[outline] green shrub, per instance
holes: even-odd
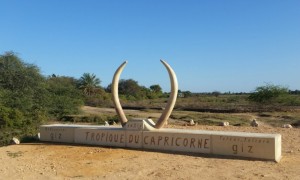
[[[48,79],[41,75],[39,68],[32,64],[28,64],[24,62],[12,52],[8,52],[3,55],[0,55],[0,133],[0,146],[7,144],[13,136],[21,137],[37,135],[36,134],[39,128],[39,125],[51,118],[61,117],[67,114],[75,114],[79,112],[79,107],[83,104],[81,92],[76,86],[76,81],[74,78],[53,76]]]
[[[262,104],[266,104],[281,103],[286,102],[287,97],[288,93],[288,88],[277,85],[268,84],[264,86],[260,86],[255,89],[255,93],[254,91],[249,97],[249,100],[254,102]]]

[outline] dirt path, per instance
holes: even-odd
[[[260,161],[233,159],[222,157],[209,157],[205,155],[199,155],[177,154],[127,149],[98,147],[50,144],[44,144],[40,143],[34,144],[25,144],[3,147],[0,148],[0,179],[103,179],[271,179],[299,179],[300,175],[300,129],[289,129],[266,127],[260,127],[256,128],[248,127],[226,127],[206,126],[188,127],[182,126],[170,125],[168,127],[215,130],[236,131],[253,132],[276,133],[282,134],[282,151],[283,157],[280,163],[264,161]]]
[[[111,108],[100,108],[87,106],[83,106],[82,109],[86,114],[97,115],[101,114],[100,115],[105,113],[106,114],[111,114],[116,115],[115,109]],[[138,110],[133,110],[128,109],[124,110],[125,114],[128,115],[136,116],[140,118],[149,118],[149,114],[150,114],[152,118],[159,118],[161,114],[162,113],[157,113],[151,112],[151,113]]]

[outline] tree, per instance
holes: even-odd
[[[17,56],[12,52],[10,52],[0,56],[0,146],[9,143],[9,140],[14,136],[18,136],[20,137],[28,135],[35,135],[37,132],[40,124],[54,116],[55,117],[63,116],[64,115],[78,112],[78,107],[82,104],[80,99],[82,94],[80,90],[77,89],[77,81],[72,78],[52,76],[52,77],[48,79],[41,75],[39,68],[32,64],[25,63]]]
[[[90,96],[94,94],[96,89],[100,87],[100,84],[101,82],[99,78],[97,78],[95,74],[86,73],[85,72],[79,80],[79,88],[82,89],[85,95]]]
[[[137,81],[130,79],[126,80],[122,79],[119,83],[119,94],[125,95],[127,98],[128,99],[136,100],[137,99],[142,99],[146,98],[146,88],[142,86],[139,86]]]
[[[193,95],[192,92],[188,91],[183,91],[182,93],[185,98],[191,97]]]
[[[47,88],[50,93],[49,104],[49,114],[54,117],[59,119],[65,115],[76,114],[79,112],[79,107],[84,104],[83,103],[83,99],[81,91],[77,88],[77,80],[71,77],[60,76],[52,76],[47,79],[48,88],[47,86]]]
[[[2,98],[2,103],[7,107],[17,109],[27,114],[30,112],[41,112],[45,110],[47,102],[46,98],[47,94],[46,89],[45,90],[46,85],[45,78],[40,74],[40,70],[34,65],[25,63],[18,57],[14,53],[10,52],[0,57],[0,88],[6,92],[3,100]]]
[[[85,99],[85,104],[89,106],[98,107],[108,107],[113,106],[113,101],[112,103],[111,95],[108,93],[102,88],[97,88],[94,95],[92,96],[86,96]]]
[[[211,94],[216,97],[217,97],[222,94],[220,93],[222,92],[217,91],[213,91]]]
[[[0,134],[0,146],[5,141],[1,135],[6,134],[10,134],[9,136],[25,134],[31,134],[36,132],[40,123],[46,119],[47,115],[48,93],[46,89],[46,85],[45,78],[40,74],[40,70],[34,65],[25,63],[17,56],[12,51],[0,56],[0,124],[1,132],[4,134]]]
[[[162,88],[158,85],[151,85],[150,88],[151,91],[158,94],[162,93]]]
[[[291,94],[299,95],[300,94],[300,90],[297,90],[297,89],[293,91],[291,90],[288,92]]]
[[[150,88],[150,90],[146,89],[147,97],[151,99],[157,98],[162,96],[163,95],[162,88],[158,85],[151,85]]]
[[[251,101],[263,104],[269,103],[273,103],[280,98],[284,97],[284,96],[288,95],[288,88],[279,85],[267,84],[264,86],[260,86],[256,88],[254,92],[250,94],[249,99]]]

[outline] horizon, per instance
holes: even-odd
[[[80,1],[72,2],[62,1],[41,2],[34,0],[24,2],[10,1],[3,2],[0,14],[1,21],[5,28],[0,28],[0,53],[11,51],[15,52],[24,62],[34,64],[39,67],[44,76],[56,75],[80,78],[83,73],[94,73],[101,81],[101,86],[106,87],[111,83],[114,73],[121,63],[127,59],[128,63],[119,79],[132,79],[137,81],[140,85],[148,87],[158,83],[166,93],[170,90],[169,75],[159,60],[163,59],[171,66],[176,73],[181,91],[190,91],[195,93],[219,91],[223,93],[228,92],[252,92],[257,87],[268,83],[286,87],[291,90],[300,90],[300,52],[299,48],[300,40],[300,1],[226,1],[200,2],[191,0],[187,2],[175,1],[135,1],[125,2],[121,1],[107,2],[91,1],[87,3]]]

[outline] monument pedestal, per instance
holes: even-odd
[[[148,149],[167,151],[187,152],[208,154],[233,156],[275,161],[279,162],[281,158],[281,134],[275,134],[250,133],[238,132],[213,131],[195,130],[171,129],[154,129],[153,126],[154,123],[150,120],[129,120],[125,127],[90,126],[82,125],[64,125],[60,124],[48,125],[42,125],[40,128],[41,141],[69,143],[121,147],[127,148]]]

